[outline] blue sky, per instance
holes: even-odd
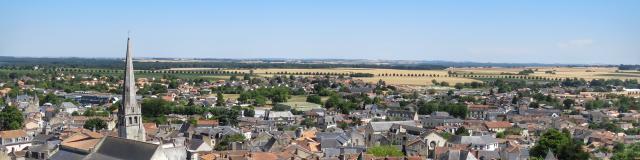
[[[143,57],[224,58],[323,58],[431,60],[493,62],[579,63],[598,64],[640,64],[640,0],[619,1],[555,0],[508,1],[504,0],[488,1],[431,1],[427,0],[411,1],[342,0],[304,1],[299,0],[285,1],[161,1],[55,1],[7,0],[0,2],[0,56],[69,57],[124,57],[127,31],[131,29],[134,47],[134,56]]]

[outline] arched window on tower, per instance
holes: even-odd
[[[134,124],[137,124],[138,122],[138,117],[134,117]]]
[[[132,117],[129,117],[129,119],[128,123],[131,124],[132,124]]]

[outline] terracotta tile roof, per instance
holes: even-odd
[[[144,128],[147,129],[157,129],[157,127],[155,123],[143,123]]]
[[[73,142],[62,143],[62,146],[77,149],[87,151],[87,152],[94,148],[100,141],[102,139],[87,139],[89,140],[85,140]]]
[[[154,123],[143,123],[143,127],[145,128],[147,134],[155,134],[158,130],[158,128],[156,124]]]
[[[93,138],[98,139],[103,137],[103,135],[97,132],[84,132],[84,134],[91,138]]]
[[[255,153],[251,153],[251,157],[254,159],[261,160],[273,160],[278,159],[278,156],[276,154],[268,152],[253,152]]]
[[[320,143],[317,142],[310,138],[305,138],[303,139],[298,139],[296,142],[296,144],[298,144],[302,147],[310,151],[315,152],[319,152],[320,150]]]
[[[174,101],[174,97],[168,95],[166,96],[162,96],[162,98],[163,100],[173,102]]]
[[[208,126],[218,126],[219,124],[218,120],[197,120],[197,125],[199,126],[203,125]]]
[[[307,138],[315,138],[316,136],[316,132],[318,132],[314,129],[308,129],[310,130],[302,131],[304,132],[300,135],[302,136],[297,139],[300,140]]]
[[[63,139],[62,143],[61,144],[62,146],[87,151],[89,151],[94,148],[96,144],[100,141],[103,136],[103,135],[97,132],[94,132],[86,130],[81,130],[81,131],[74,134],[73,134],[67,138]]]
[[[200,159],[205,160],[213,160],[217,157],[216,155],[212,153],[207,153],[209,154],[204,154],[199,156]]]
[[[7,131],[0,131],[0,137],[3,138],[11,138],[26,137],[27,135],[27,133],[23,130],[9,130]]]
[[[485,122],[485,124],[487,127],[488,128],[508,128],[512,126],[511,123],[504,121],[497,121],[495,122]]]

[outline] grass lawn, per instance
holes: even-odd
[[[306,102],[307,95],[292,95],[290,99],[289,98],[288,102]],[[321,99],[321,100],[323,103],[330,97],[326,96],[322,96]]]
[[[237,97],[238,99],[240,94],[223,94],[224,99],[227,100],[225,99],[230,99],[237,100]],[[215,95],[216,94],[212,95],[215,96]]]
[[[288,99],[288,102],[306,102],[306,100],[307,96],[303,95],[292,95],[290,99]]]

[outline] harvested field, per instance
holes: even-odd
[[[280,69],[273,68],[265,69],[256,69],[252,70],[246,69],[226,69],[227,74],[235,73],[242,74],[253,72],[257,76],[270,77],[277,74],[286,75],[306,76],[323,75],[329,74],[332,75],[347,75],[355,73],[366,73],[373,74],[375,77],[353,77],[368,82],[376,82],[381,79],[385,81],[389,84],[400,85],[431,85],[431,81],[434,79],[439,82],[445,81],[452,85],[459,83],[463,83],[476,81],[480,83],[479,78],[489,78],[504,77],[509,74],[514,75],[521,71],[529,69],[535,71],[527,76],[517,75],[519,77],[535,77],[542,78],[536,80],[552,80],[568,78],[582,78],[587,80],[596,79],[636,79],[640,80],[639,71],[617,71],[617,67],[528,67],[506,68],[492,67],[494,68],[451,68],[444,70],[410,70],[388,69],[366,68],[340,68],[306,69],[288,69],[284,68]],[[447,77],[449,71],[459,74],[472,74],[476,76],[475,78],[467,77]],[[228,76],[204,76],[211,78],[228,79]],[[207,70],[207,68],[191,68],[195,70]]]
[[[519,68],[451,68],[447,70],[461,74],[467,74],[472,73],[475,75],[499,75],[502,73],[516,74],[521,71],[528,69],[534,70],[534,74],[529,74],[529,76],[534,76],[552,78],[583,78],[587,80],[596,79],[640,79],[637,73],[633,72],[616,72],[618,68],[612,67],[521,67]]]
[[[408,70],[386,69],[360,68],[330,68],[328,69],[257,69],[253,70],[253,74],[273,74],[280,73],[282,74],[286,72],[287,74],[294,73],[344,73],[348,74],[353,73],[370,73],[375,75],[384,74],[422,74],[447,75],[447,71],[443,70]],[[245,73],[249,73],[249,70],[226,70],[229,71],[236,71]]]

